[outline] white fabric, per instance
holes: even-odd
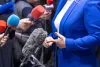
[[[59,29],[60,23],[64,15],[68,9],[74,1],[75,0],[68,0],[62,9],[57,16],[54,22],[56,29],[57,27],[57,32],[59,32]]]

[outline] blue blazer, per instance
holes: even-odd
[[[65,40],[66,46],[66,48],[65,49],[59,48],[58,53],[58,67],[97,67],[98,63],[97,65],[96,55],[95,57],[94,47],[100,45],[100,9],[98,0],[75,0],[78,2],[73,2],[69,9],[68,10],[63,17],[62,21],[61,19],[60,28],[60,34],[64,35],[66,38],[66,42]],[[52,28],[53,30],[51,34],[49,35],[53,37],[53,38],[57,38],[57,36],[53,35],[55,34],[53,33],[57,31],[55,25],[54,26],[54,21],[58,13],[59,13],[63,6],[66,2],[68,0],[60,0],[59,4],[58,5],[56,13],[52,22]]]

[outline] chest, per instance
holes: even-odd
[[[81,29],[79,30],[84,29],[84,7],[87,1],[85,0],[81,0],[77,3],[75,2],[69,7],[68,11],[65,12],[65,14],[62,19],[59,26],[60,30],[59,28],[60,33],[64,35],[64,34],[68,36],[69,36],[71,30],[72,31],[78,30]]]

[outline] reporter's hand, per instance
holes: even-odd
[[[47,48],[50,46],[52,46],[53,42],[48,42],[54,40],[52,37],[47,37],[43,43],[43,46]]]
[[[6,42],[8,38],[8,35],[4,36],[4,32],[3,34],[0,34],[0,47],[4,46],[4,45]]]
[[[49,5],[47,4],[45,4],[43,5],[47,12],[48,11],[52,11],[54,9],[54,5],[53,4]]]
[[[44,20],[49,20],[51,16],[52,12],[50,10],[49,12],[45,11],[43,15],[39,17]]]
[[[23,18],[25,19],[21,19],[18,26],[17,25],[17,29],[21,29],[21,30],[25,31],[34,23],[30,21],[29,18]]]
[[[49,42],[47,43],[55,42],[58,47],[61,48],[66,48],[65,43],[65,37],[57,32],[55,32],[55,36],[56,35],[60,38],[56,39],[52,39],[46,42]]]

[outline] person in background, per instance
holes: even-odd
[[[99,0],[60,0],[58,5],[57,8],[55,15],[52,21],[52,32],[45,40],[43,44],[47,49],[50,45],[51,46],[55,48],[55,67],[98,67],[98,65],[94,50],[94,49],[96,46],[100,46],[100,14],[100,8],[99,4],[100,4]]]
[[[36,22],[34,23],[33,21],[33,25],[31,25],[27,30],[25,29],[22,33],[22,29],[20,33],[19,29],[17,32],[16,30],[16,33],[21,35],[20,38],[18,38],[18,35],[14,35],[17,37],[14,38],[14,42],[15,40],[16,42],[14,46],[15,47],[17,48],[14,48],[15,53],[14,51],[14,57],[15,67],[18,67],[20,63],[20,57],[22,53],[21,52],[22,48],[24,45],[26,41],[22,42],[24,41],[20,41],[25,37],[21,37],[23,35],[29,36],[34,30],[34,29],[39,28],[44,28],[42,29],[47,30],[46,26],[45,28],[46,24],[45,22],[47,21],[41,19],[40,17],[39,20]],[[26,18],[27,18],[30,13],[31,13],[32,9],[34,9],[34,7],[41,4],[41,6],[44,2],[41,0],[25,0],[27,1],[22,0],[17,2],[16,1],[15,8],[15,14],[19,16],[21,19]],[[42,48],[41,48],[36,57],[39,59],[42,59],[40,58],[41,56],[42,50],[41,52]],[[47,52],[43,54],[47,55],[47,54],[50,55],[50,51],[52,51],[48,49],[44,49],[47,50],[44,52]],[[48,55],[47,58],[48,59],[44,58],[46,59],[42,62],[44,63],[45,62],[46,63],[48,61],[49,57]],[[29,39],[27,38],[28,39],[23,39],[25,40]]]
[[[15,35],[15,30],[13,30],[10,32],[9,37],[7,39],[4,37],[4,39],[0,41],[5,44],[2,45],[2,47],[0,47],[0,67],[14,67],[14,65],[13,65],[13,55],[12,55],[12,51],[14,50],[12,48],[13,48],[13,44],[15,43],[13,41],[12,39],[14,38]],[[20,23],[16,29],[22,29],[23,30],[23,29],[27,29],[32,23],[28,19],[22,19],[22,20],[20,20]],[[11,14],[2,14],[2,15],[0,15],[0,19],[3,20],[7,21],[7,19],[10,15],[14,13],[11,13]],[[6,1],[6,0],[0,0],[0,5],[4,4],[11,1],[11,0],[10,1]],[[1,37],[2,37],[3,35]],[[6,41],[7,40],[7,41]]]

